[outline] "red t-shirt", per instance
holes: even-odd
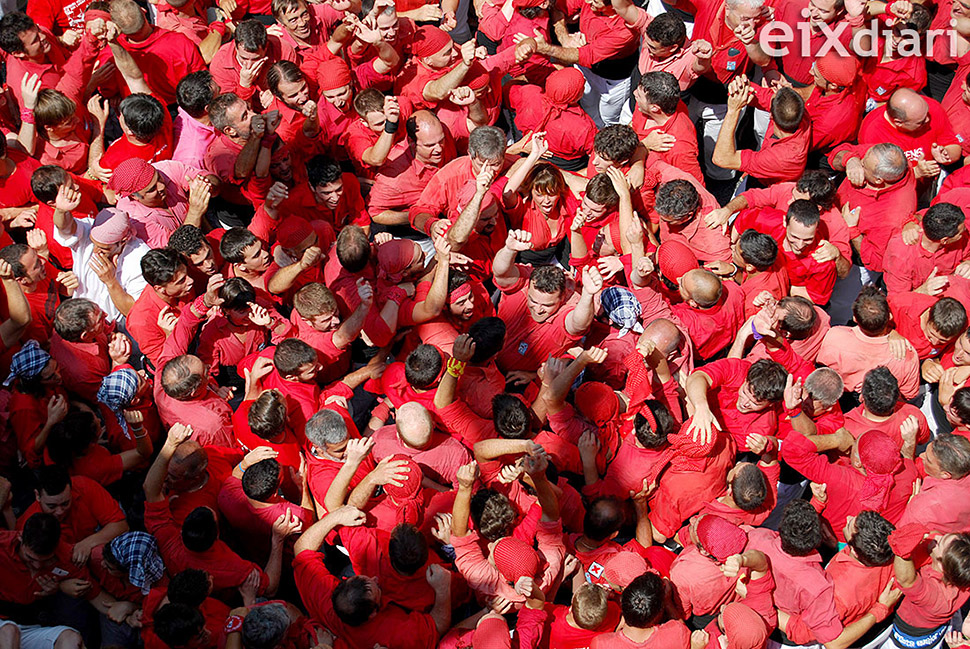
[[[84,476],[72,476],[71,481],[71,504],[67,517],[61,524],[61,540],[69,545],[77,543],[109,524],[125,520],[125,516],[118,503],[99,483]],[[25,523],[32,515],[41,511],[40,504],[34,501],[17,521],[17,527],[22,530]]]

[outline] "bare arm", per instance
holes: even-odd
[[[0,279],[4,289],[9,317],[0,326],[0,338],[5,348],[9,349],[18,343],[24,331],[32,319],[30,308],[20,284],[14,279],[12,270],[6,261],[0,260]]]

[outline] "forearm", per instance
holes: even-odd
[[[311,116],[305,119],[301,129],[304,136],[308,139],[314,139],[320,134],[320,126],[318,112],[314,111]]]
[[[30,156],[33,156],[36,142],[36,129],[35,124],[23,120],[17,137],[19,143]]]
[[[95,121],[92,131],[92,135],[88,152],[88,170],[93,174],[100,169],[100,161],[105,149],[104,142],[104,132],[105,124]]]
[[[469,203],[465,206],[457,220],[447,232],[447,237],[449,242],[455,249],[459,249],[467,243],[475,224],[479,218],[481,206],[486,190],[477,190]]]
[[[636,540],[642,547],[647,548],[653,544],[653,529],[649,517],[645,501],[641,506],[636,499],[634,503],[636,511],[637,521],[635,536]]]
[[[468,106],[468,111],[467,120],[475,127],[488,125],[490,120],[487,113],[481,103],[481,102],[476,99],[473,103]],[[471,126],[469,130],[473,130]]]
[[[342,323],[334,333],[332,342],[334,346],[341,350],[345,349],[356,339],[360,336],[369,308],[367,304],[361,303],[354,311],[347,320]]]
[[[564,64],[575,64],[579,62],[579,49],[562,47],[550,44],[540,40],[537,44],[537,53],[549,59],[555,59]]]
[[[496,286],[501,287],[507,287],[512,285],[519,277],[518,272],[514,264],[517,253],[506,246],[501,249],[496,255],[492,263],[493,276]]]
[[[134,298],[127,293],[114,276],[104,283],[109,293],[110,298],[117,309],[124,315],[128,315],[134,303]]]
[[[537,478],[533,476],[534,485],[537,493],[537,498],[542,510],[542,521],[553,522],[560,519],[560,509],[558,497],[551,484],[545,475],[541,475]]]
[[[632,254],[632,246],[625,234],[629,230],[635,217],[631,199],[629,193],[625,192],[620,195],[620,199],[618,211],[619,225],[620,230],[624,235],[620,237],[621,241],[621,254]]]
[[[202,57],[207,66],[210,64],[212,59],[222,43],[222,35],[216,31],[212,31],[200,42],[198,46]]]
[[[458,378],[446,371],[439,384],[434,397],[434,405],[436,410],[440,410],[450,405],[454,400]]]
[[[147,502],[160,502],[163,498],[163,487],[165,478],[168,470],[168,466],[175,449],[172,445],[166,442],[163,445],[157,457],[146,475],[143,486]]]
[[[510,439],[494,438],[477,442],[474,446],[474,454],[476,461],[480,463],[491,460],[506,455],[510,455],[526,453],[530,450],[532,442],[529,440],[518,440]]]
[[[584,485],[589,486],[594,484],[601,479],[596,466],[596,459],[595,454],[583,454],[581,451],[581,458],[583,471]]]
[[[2,284],[6,294],[7,308],[10,320],[17,327],[21,329],[31,322],[32,318],[29,304],[19,284],[13,279],[3,279]]]
[[[294,554],[297,555],[306,550],[318,551],[331,531],[337,526],[337,519],[335,514],[331,512],[319,520],[302,533],[295,543],[294,550]]]
[[[377,142],[363,152],[362,157],[364,163],[374,167],[379,167],[384,164],[393,145],[394,141],[394,134],[385,131],[379,137]]]
[[[439,255],[431,287],[425,300],[415,306],[412,316],[416,324],[426,322],[441,314],[447,300],[449,268],[447,258],[442,259]]]
[[[352,491],[348,499],[347,504],[362,510],[371,498],[378,485],[369,474]]]
[[[433,608],[430,613],[438,632],[439,636],[443,636],[451,627],[452,612],[451,591],[450,579],[446,584],[435,588],[435,603]]]
[[[263,594],[271,598],[276,592],[280,582],[284,544],[284,539],[279,537],[274,532],[272,540],[271,551],[266,565],[264,571],[268,577],[268,581],[266,589]]]
[[[109,613],[111,606],[119,601],[103,589],[99,594],[99,595],[87,601],[98,611],[98,612],[107,617]]]
[[[737,151],[735,143],[735,134],[741,111],[729,108],[726,114],[719,132],[712,159],[714,164],[723,168],[737,170],[740,166],[740,156]]]
[[[144,78],[143,72],[129,52],[117,43],[109,43],[116,68],[123,77],[131,93],[136,93],[151,94],[151,90]]]
[[[409,215],[408,211],[385,210],[372,217],[374,223],[382,225],[409,225]]]
[[[593,294],[588,293],[584,290],[575,308],[567,317],[565,321],[565,328],[568,333],[574,336],[585,334],[589,329],[592,323],[595,313],[594,298]]]
[[[234,167],[234,177],[238,179],[244,179],[249,177],[253,172],[261,148],[260,144],[261,138],[257,136],[253,136],[244,145],[237,158]]]
[[[109,542],[118,536],[128,531],[129,527],[127,521],[116,521],[105,526],[99,531],[84,538],[81,542],[92,548]]]
[[[460,485],[453,505],[451,529],[451,535],[457,537],[462,537],[468,534],[468,520],[470,513],[470,503],[472,495],[471,487],[466,487]]]
[[[437,102],[447,98],[451,91],[458,87],[462,81],[470,66],[461,61],[451,70],[441,77],[428,83],[423,90],[422,95],[425,100],[431,102]]]
[[[771,61],[771,57],[762,49],[757,39],[756,38],[753,42],[745,46],[749,59],[757,65],[762,66],[766,65]]]
[[[332,512],[342,506],[346,503],[351,481],[360,465],[360,461],[352,462],[347,461],[341,467],[327,491],[324,500],[324,506],[328,512]]]
[[[848,151],[840,151],[831,159],[831,165],[834,171],[842,172],[846,170],[846,167],[849,161],[854,158],[858,160],[859,158]]]
[[[696,409],[709,409],[708,396],[708,392],[711,385],[711,379],[703,372],[698,370],[688,377],[685,387],[685,393],[688,403]]]
[[[913,561],[899,556],[895,556],[894,561],[894,573],[897,586],[901,588],[908,588],[914,586],[917,576],[916,566]]]
[[[398,66],[400,59],[400,55],[391,45],[384,41],[380,41],[374,45],[378,53],[378,60],[374,62],[375,71],[379,74],[386,74]]]
[[[284,293],[291,288],[293,284],[302,272],[306,270],[301,261],[296,262],[278,270],[267,283],[267,290],[271,293],[278,295]]]

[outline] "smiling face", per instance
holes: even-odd
[[[351,107],[351,101],[353,97],[353,93],[350,85],[346,85],[338,88],[322,91],[322,98],[328,102],[341,112],[347,112]]]
[[[311,19],[310,12],[306,3],[302,2],[298,2],[295,7],[292,7],[281,12],[278,20],[288,32],[298,39],[305,40],[311,36]]]
[[[469,292],[449,304],[449,310],[451,315],[462,321],[468,321],[473,317],[475,310],[475,298],[473,292]]]
[[[36,26],[18,34],[23,46],[23,52],[15,54],[14,56],[32,59],[41,59],[50,51],[51,45],[45,36],[44,36]]]
[[[308,86],[305,80],[301,79],[297,81],[291,81],[281,80],[278,86],[279,95],[284,104],[296,110],[300,110],[310,99],[310,94]]]
[[[562,293],[545,293],[530,284],[527,294],[527,306],[530,315],[536,323],[541,323],[545,322],[555,315],[559,309],[562,301]]]
[[[152,181],[143,189],[132,194],[133,197],[145,206],[154,208],[166,206],[167,191],[160,175],[156,172],[153,177]]]
[[[326,207],[331,210],[336,210],[344,192],[344,185],[342,177],[338,177],[335,181],[313,187],[312,189],[316,202]]]
[[[738,390],[737,409],[739,413],[744,414],[757,412],[765,410],[769,406],[769,402],[758,399],[753,393],[749,384],[746,380]]]
[[[812,226],[807,226],[792,218],[786,226],[785,241],[786,246],[796,255],[800,255],[809,251],[815,242],[817,228],[817,224]]]
[[[322,332],[327,332],[334,331],[339,327],[341,322],[339,312],[335,310],[328,312],[320,313],[307,319],[307,321],[315,330]]]

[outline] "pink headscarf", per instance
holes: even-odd
[[[893,476],[902,464],[899,448],[889,436],[877,430],[870,430],[858,438],[857,447],[860,461],[866,471],[866,478],[858,494],[859,502],[863,509],[872,509],[879,512],[884,507],[893,483]]]
[[[127,241],[133,233],[129,223],[129,218],[126,213],[116,208],[106,208],[99,213],[95,219],[94,224],[90,232],[91,239],[105,245],[111,245]]]

